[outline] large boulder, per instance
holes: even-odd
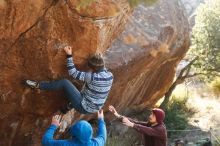
[[[76,65],[79,69],[87,70],[86,62],[88,57],[97,52],[103,53],[107,67],[114,73],[114,83],[106,104],[105,110],[108,104],[113,104],[122,112],[128,109],[140,110],[146,107],[152,107],[161,98],[171,85],[175,74],[176,67],[179,62],[184,56],[188,49],[189,43],[189,27],[181,5],[176,0],[161,0],[155,5],[148,7],[142,5],[136,8],[132,13],[126,0],[107,0],[95,1],[88,5],[81,4],[79,0],[68,0],[64,1],[54,0],[24,0],[12,1],[0,0],[0,14],[1,18],[0,25],[0,108],[1,113],[0,118],[0,145],[40,145],[42,134],[50,123],[51,115],[67,102],[62,91],[52,92],[33,90],[25,87],[22,83],[24,79],[45,80],[52,80],[65,78],[69,78],[67,72],[65,62],[65,53],[61,50],[65,45],[69,45],[73,47],[73,54]],[[72,80],[77,87],[81,88],[82,83]],[[78,119],[84,117],[77,114],[74,119]],[[87,119],[92,117],[87,117],[83,116]]]

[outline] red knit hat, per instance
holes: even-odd
[[[152,111],[153,113],[156,117],[156,119],[159,124],[163,123],[165,116],[165,112],[161,109],[157,108],[154,108]]]

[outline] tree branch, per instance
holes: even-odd
[[[179,75],[178,78],[183,76],[184,73],[187,69],[187,72],[189,72],[191,68],[191,66],[199,57],[198,56],[196,57],[191,61],[181,70]],[[189,70],[189,68],[190,68],[190,69]]]

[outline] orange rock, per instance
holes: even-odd
[[[175,70],[178,63],[184,56],[188,49],[189,43],[189,32],[187,19],[175,0],[167,1],[163,0],[155,6],[148,8],[138,7],[131,16],[129,6],[125,0],[121,1],[117,0],[117,6],[109,0],[100,0],[89,5],[84,9],[76,10],[78,0],[68,0],[64,1],[52,0],[26,0],[12,1],[0,0],[0,93],[0,145],[40,145],[43,133],[50,123],[51,119],[51,115],[66,103],[65,96],[61,91],[53,92],[39,91],[28,89],[21,84],[23,79],[46,80],[53,80],[57,79],[68,78],[65,61],[65,53],[61,50],[64,46],[68,45],[72,46],[74,59],[77,67],[82,70],[87,70],[86,61],[88,56],[97,52],[102,52],[106,61],[106,65],[114,74],[114,83],[109,97],[105,106],[105,110],[109,104],[113,104],[121,111],[125,111],[125,109],[140,109],[153,106],[164,94],[172,83],[175,74]],[[129,38],[126,40],[133,43],[124,43],[122,39],[130,33],[136,41]],[[76,114],[74,119],[81,118],[90,119],[92,117]],[[77,87],[81,87],[82,83],[72,80]],[[152,50],[156,50],[159,52],[151,57]],[[107,114],[106,119],[112,117]],[[129,15],[130,20],[126,21]]]

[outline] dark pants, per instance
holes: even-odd
[[[82,99],[82,97],[80,93],[76,87],[68,80],[66,79],[61,80],[48,82],[40,82],[39,86],[41,90],[64,90],[64,92],[65,92],[68,99],[69,100],[70,100],[72,107],[73,108],[79,112],[83,114],[89,114],[88,112],[83,109],[85,108],[83,108],[81,103]]]

